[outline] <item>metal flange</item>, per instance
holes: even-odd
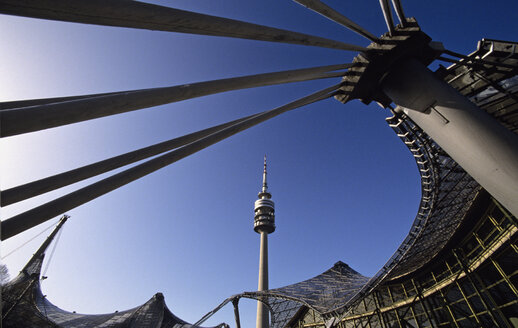
[[[366,52],[358,54],[353,61],[354,66],[347,71],[344,76],[342,82],[343,84],[335,98],[340,102],[345,103],[353,99],[358,99],[367,105],[373,100],[385,106],[389,105],[391,101],[381,90],[380,85],[385,75],[391,70],[395,63],[408,58],[415,58],[427,66],[440,55],[441,51],[437,49],[437,44],[431,44],[431,38],[422,31],[414,18],[408,18],[404,27],[398,24],[391,36],[389,33],[382,35],[379,41],[371,43],[368,47]]]

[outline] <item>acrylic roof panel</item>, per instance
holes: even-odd
[[[164,327],[185,328],[192,327],[188,323],[176,317],[168,310],[161,293],[156,294],[147,302],[141,306],[129,310],[106,314],[94,315],[74,313],[63,310],[53,304],[42,294],[39,282],[39,275],[27,275],[23,273],[24,277],[16,279],[5,287],[3,293],[5,303],[4,311],[12,307],[11,311],[4,321],[4,327],[62,327],[79,328],[96,327],[100,328],[109,327]]]
[[[444,248],[462,222],[468,210],[481,187],[447,154],[424,132],[407,117],[403,115],[387,119],[388,123],[407,146],[414,157],[421,175],[422,189],[422,198],[418,213],[408,235],[395,253],[382,268],[357,295],[346,303],[343,308],[348,308],[383,282],[410,274],[425,265]],[[453,87],[498,120],[511,131],[518,133],[518,43],[483,39],[480,43],[476,51],[448,68],[442,68],[437,71],[437,75],[442,78]],[[479,59],[483,59],[485,63],[480,63]]]
[[[280,288],[269,290],[268,295],[297,299],[303,299],[306,304],[320,312],[339,307],[343,302],[349,298],[362,286],[370,279],[362,275],[352,269],[346,264],[342,262],[337,262],[333,267],[321,274],[313,278],[294,284]]]
[[[513,42],[507,42],[485,39],[480,41],[477,50],[458,63],[444,70],[440,70],[436,73],[442,76],[444,80],[499,121],[510,130],[518,133],[518,44]],[[388,277],[392,279],[412,272],[423,265],[443,248],[457,229],[480,187],[457,163],[446,154],[423,132],[419,129],[415,129],[415,134],[424,141],[420,148],[430,148],[429,152],[434,167],[431,169],[439,174],[434,182],[436,202],[430,205],[433,209],[430,214],[427,224],[420,234],[414,245],[399,262]],[[482,59],[489,63],[503,64],[499,67],[492,64],[480,64],[475,59]],[[422,181],[426,181],[427,173],[421,172]],[[405,122],[407,126],[412,122]]]
[[[513,132],[518,133],[518,43],[514,42],[500,41],[488,39],[484,39],[479,42],[477,51],[471,54],[457,64],[452,65],[442,72],[445,80],[462,94],[468,97],[480,107],[498,120],[505,126]],[[496,63],[504,66],[498,66],[487,64],[475,64],[469,60],[477,57],[491,63]]]
[[[40,283],[40,273],[46,249],[66,219],[64,219],[25,266],[17,277],[2,287],[3,307],[3,328],[32,327],[96,328],[136,327],[143,328],[189,328],[193,326],[173,315],[167,307],[162,294],[158,293],[143,305],[127,310],[113,313],[93,315],[65,311],[51,303],[42,293]],[[225,326],[223,324],[216,327]]]
[[[284,302],[288,299],[310,307],[325,315],[330,315],[341,305],[340,311],[344,311],[384,282],[410,274],[425,265],[442,250],[457,230],[481,188],[475,180],[468,174],[423,131],[403,114],[386,119],[388,123],[409,149],[415,160],[421,176],[422,190],[422,197],[418,212],[408,235],[395,253],[376,275],[368,281],[366,277],[345,281],[324,278],[324,274],[300,283],[264,292],[269,297],[267,302],[271,307],[274,315],[286,317],[286,313],[276,312],[280,302]],[[491,40],[481,40],[477,51],[448,68],[442,68],[436,73],[452,86],[498,120],[511,131],[518,133],[518,43]],[[499,68],[492,64],[475,64],[475,58],[483,58],[486,62],[503,64]],[[301,305],[291,305],[290,312],[293,317]],[[288,322],[290,318],[276,321]],[[318,290],[323,294],[319,299]]]
[[[370,278],[362,275],[352,269],[346,264],[342,262],[337,262],[333,267],[321,274],[312,278],[298,283],[283,287],[262,292],[252,292],[241,294],[245,297],[260,299],[267,299],[266,303],[270,306],[274,316],[274,327],[282,327],[298,310],[302,304],[308,307],[312,308],[321,313],[328,312],[340,307],[349,299],[359,291],[359,290]]]
[[[404,116],[388,118],[388,123],[407,146],[415,158],[421,175],[422,189],[422,199],[418,213],[408,236],[393,256],[369,284],[373,287],[383,281],[400,277],[411,273],[423,266],[444,247],[459,226],[480,188],[478,184],[425,133],[408,118]],[[476,51],[447,69],[443,68],[438,70],[437,75],[494,117],[515,134],[518,130],[518,43],[483,39],[480,43]],[[481,64],[474,59],[481,58],[490,64]],[[503,65],[498,68],[494,63]]]

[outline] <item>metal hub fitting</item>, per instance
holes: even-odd
[[[341,102],[345,103],[353,99],[358,99],[368,105],[371,101],[375,101],[386,107],[392,102],[381,90],[380,85],[382,80],[397,63],[408,58],[415,58],[427,66],[440,55],[442,44],[431,42],[431,38],[422,31],[414,18],[407,18],[406,28],[399,25],[397,25],[393,34],[386,33],[380,38],[378,42],[373,42],[367,47],[369,50],[356,56],[353,61],[354,66],[345,73],[339,93],[334,98]]]

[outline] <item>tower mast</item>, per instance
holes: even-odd
[[[264,158],[263,181],[262,188],[258,195],[259,199],[255,201],[254,208],[254,231],[260,234],[260,251],[259,268],[258,291],[268,290],[268,234],[275,231],[275,212],[274,203],[271,199],[271,195],[268,191],[267,180],[267,171],[266,154]],[[256,328],[269,328],[269,314],[266,305],[259,301],[258,300],[257,311],[257,315]]]

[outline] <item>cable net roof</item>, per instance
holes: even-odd
[[[244,293],[243,296],[260,299],[263,294],[263,299],[270,307],[275,327],[284,327],[304,305],[314,309],[322,315],[322,322],[333,316],[343,314],[363,298],[385,282],[411,274],[431,261],[445,246],[460,226],[481,188],[477,182],[467,173],[420,128],[404,115],[398,115],[387,119],[388,123],[409,149],[414,157],[421,176],[422,197],[418,212],[408,235],[394,254],[372,279],[364,277],[341,262],[321,275],[303,282],[261,293]],[[495,118],[514,133],[518,133],[518,43],[483,39],[479,44],[478,50],[451,67],[439,69],[437,74],[453,87]],[[468,58],[482,58],[491,63],[502,63],[500,67],[490,64],[473,64]]]
[[[342,262],[337,262],[333,267],[321,274],[310,279],[284,287],[261,292],[252,292],[241,294],[245,297],[253,298],[265,301],[269,305],[273,314],[272,320],[275,327],[283,327],[299,309],[303,305],[312,308],[321,313],[328,313],[340,307],[349,299],[358,292],[361,287],[370,279],[360,274]]]
[[[189,328],[193,326],[175,316],[167,307],[162,294],[157,293],[143,305],[124,311],[95,315],[70,312],[61,309],[50,302],[42,293],[40,283],[40,275],[46,247],[41,254],[37,253],[26,265],[17,277],[2,287],[3,309],[3,328],[22,327],[38,327],[42,328],[49,327],[80,328],[94,327],[101,328],[133,327],[146,328]],[[216,327],[226,326],[224,323]]]
[[[482,39],[478,45],[478,49],[466,58],[451,66],[438,72],[443,75],[443,79],[463,95],[467,97],[479,107],[484,110],[496,119],[504,126],[513,132],[518,133],[518,42],[501,41],[489,39]],[[468,59],[477,57],[491,63],[498,63],[506,67],[487,64],[475,64]]]

